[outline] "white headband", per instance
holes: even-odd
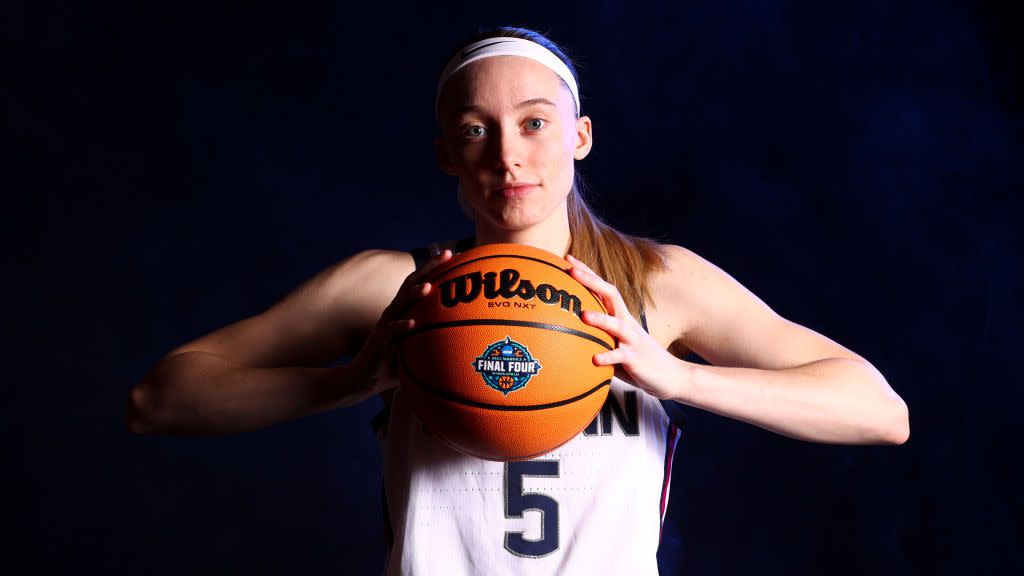
[[[525,39],[510,37],[492,37],[468,45],[453,57],[442,73],[438,83],[435,104],[436,111],[442,89],[446,83],[458,70],[472,62],[486,57],[508,55],[519,56],[531,59],[544,65],[553,71],[568,85],[575,101],[577,114],[580,114],[580,102],[577,83],[567,65],[551,51],[537,43]]]

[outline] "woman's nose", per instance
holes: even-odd
[[[513,128],[509,129],[503,127],[499,132],[497,136],[491,140],[494,149],[493,154],[494,165],[499,169],[507,170],[508,169],[521,166],[522,158],[522,142],[517,130]]]

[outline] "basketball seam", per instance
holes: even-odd
[[[431,323],[416,327],[401,336],[402,339],[409,338],[417,334],[440,329],[465,326],[506,326],[527,327],[548,330],[558,332],[588,340],[601,345],[608,350],[614,349],[614,347],[596,336],[571,328],[555,324],[517,320],[483,319],[470,319],[467,320]]]
[[[475,262],[488,259],[499,258],[515,258],[519,259],[530,260],[544,264],[556,269],[568,275],[566,270],[555,264],[542,259],[529,256],[510,254],[494,254],[471,259],[445,269],[439,273],[433,276],[430,282],[435,283],[437,279],[452,271]]]

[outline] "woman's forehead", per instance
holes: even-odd
[[[557,74],[545,65],[530,59],[518,56],[493,56],[470,63],[451,77],[443,89],[440,104],[441,110],[451,114],[467,107],[488,108],[501,108],[514,107],[524,102],[536,99],[545,99],[555,103],[560,108],[565,107],[575,113],[571,94]]]

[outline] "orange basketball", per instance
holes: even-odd
[[[409,314],[416,322],[399,347],[398,363],[403,395],[408,393],[414,410],[428,430],[453,448],[484,459],[505,461],[527,459],[550,452],[580,433],[595,417],[607,397],[614,367],[593,365],[592,358],[596,353],[616,348],[617,343],[609,333],[581,321],[582,310],[606,311],[595,295],[568,274],[569,263],[556,255],[534,247],[515,244],[489,244],[459,254],[430,274],[431,293],[413,306]]]

